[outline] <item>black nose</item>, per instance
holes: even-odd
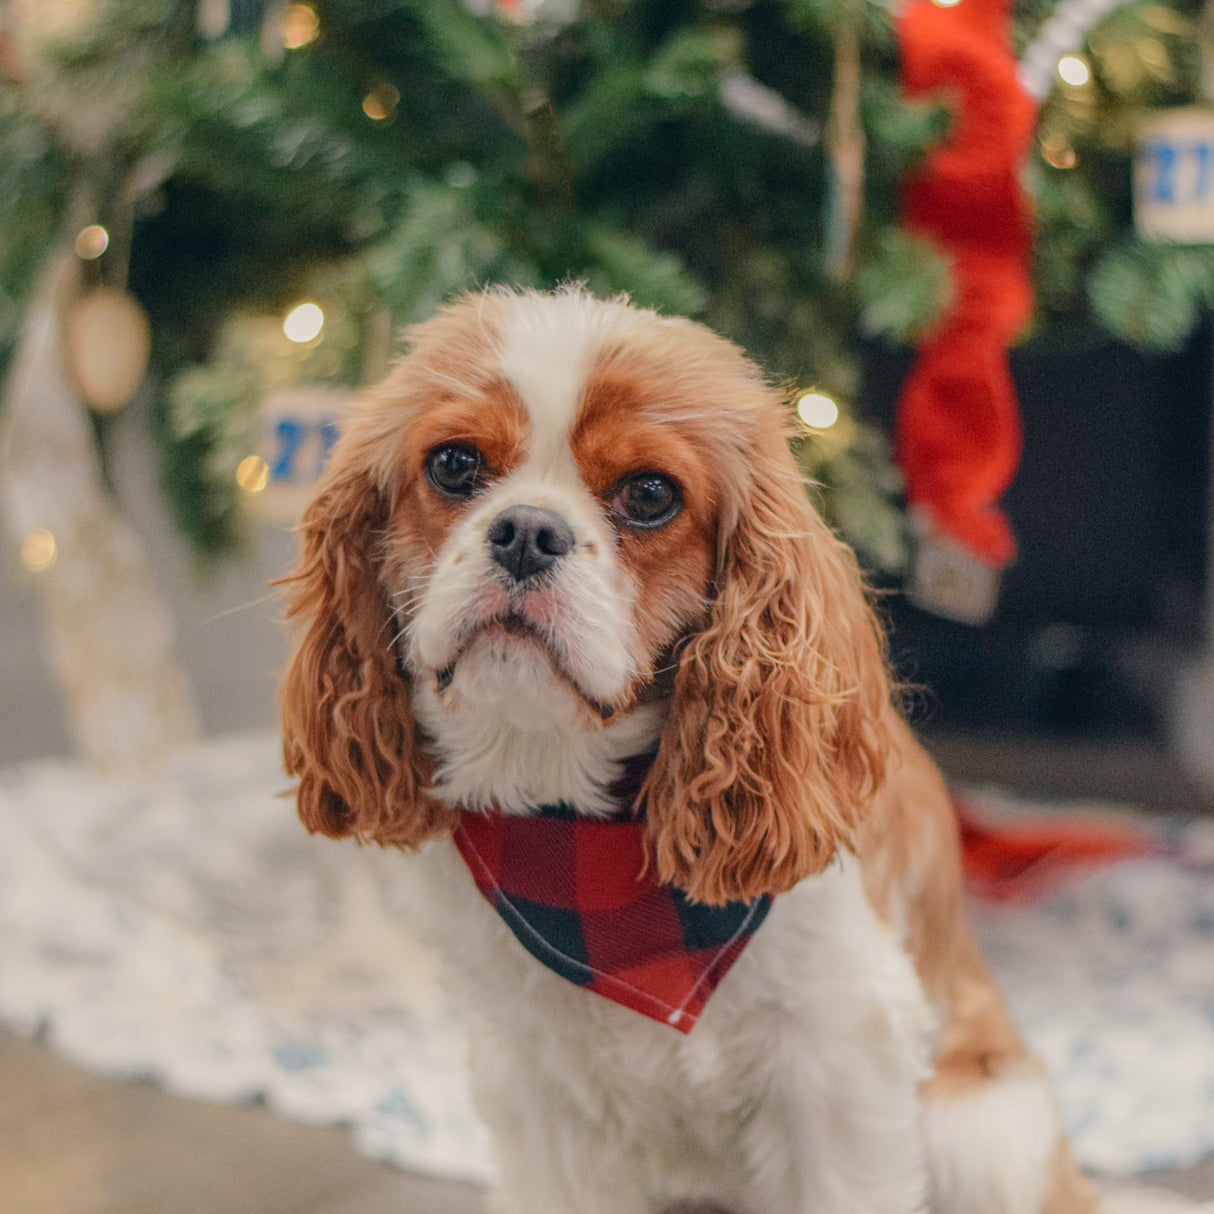
[[[560,515],[552,511],[529,505],[515,505],[501,512],[490,525],[486,534],[492,558],[507,571],[515,581],[521,582],[551,568],[559,558],[569,553],[575,546],[575,537],[571,527]]]

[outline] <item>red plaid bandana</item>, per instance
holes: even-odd
[[[771,898],[711,907],[689,902],[681,891],[658,882],[648,864],[644,822],[636,819],[587,819],[564,807],[546,807],[531,816],[464,813],[453,838],[478,887],[523,946],[539,961],[571,982],[688,1034],[694,1027],[708,999],[768,913]]]

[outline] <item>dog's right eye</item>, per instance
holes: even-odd
[[[425,467],[427,477],[433,486],[443,493],[452,496],[469,497],[479,488],[483,470],[483,457],[477,448],[468,444],[442,444],[431,451],[427,457]]]

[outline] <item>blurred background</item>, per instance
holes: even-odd
[[[982,1],[902,8],[863,0],[704,0],[700,3],[194,0],[5,0],[0,7],[0,363],[8,370],[4,402],[4,759],[80,749],[106,763],[153,754],[180,736],[270,723],[282,649],[264,587],[290,560],[289,528],[318,473],[349,394],[384,373],[401,330],[458,291],[491,283],[547,286],[572,278],[668,312],[694,315],[743,345],[801,408],[796,449],[827,513],[857,547],[887,603],[900,675],[922,689],[917,714],[931,734],[1147,741],[1214,786],[1209,707],[1211,306],[1214,301],[1214,33],[1201,4]]]
[[[458,292],[494,283],[547,287],[572,279],[671,314],[694,316],[742,345],[787,393],[794,448],[823,511],[857,549],[879,596],[916,724],[958,785],[992,781],[1037,798],[1096,797],[1192,815],[1214,807],[1214,513],[1210,492],[1214,290],[1214,6],[1204,0],[395,0],[0,0],[0,583],[0,764],[70,756],[86,770],[132,778],[205,739],[272,732],[285,643],[269,583],[293,562],[292,526],[317,479],[351,395],[386,371],[404,330]]]

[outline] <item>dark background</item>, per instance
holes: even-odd
[[[1170,664],[1196,652],[1204,640],[1212,382],[1214,344],[1208,324],[1175,356],[1150,356],[1103,338],[1061,344],[1042,337],[1011,352],[1024,426],[1024,455],[1019,475],[1003,501],[1020,543],[1018,559],[1004,574],[998,611],[990,624],[977,629],[940,619],[910,605],[896,590],[884,599],[897,671],[906,681],[924,686],[919,713],[929,728],[1017,730],[1021,732],[1107,734],[1133,730],[1160,734]],[[911,350],[874,347],[867,350],[863,412],[893,437],[898,389],[915,356]]]

